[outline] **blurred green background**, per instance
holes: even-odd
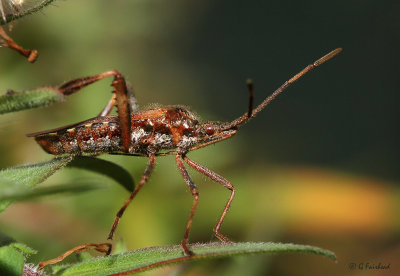
[[[148,272],[147,275],[167,275],[179,269],[190,275],[399,275],[400,237],[399,201],[400,197],[399,104],[399,87],[400,3],[395,1],[241,1],[85,0],[57,1],[42,12],[19,20],[13,27],[12,37],[24,47],[38,49],[40,57],[33,65],[7,48],[0,48],[0,91],[5,93],[9,88],[18,91],[45,85],[58,85],[70,79],[117,68],[133,85],[141,107],[151,103],[188,105],[206,120],[231,121],[247,110],[246,77],[255,80],[255,103],[259,103],[282,83],[311,62],[337,47],[344,47],[341,54],[297,82],[247,125],[243,126],[234,138],[189,154],[191,158],[229,179],[238,190],[221,232],[235,241],[278,241],[315,245],[334,251],[338,257],[338,264],[317,256],[294,255],[256,256],[209,262]],[[108,183],[107,188],[78,195],[60,195],[12,205],[0,217],[0,230],[40,251],[30,261],[37,262],[54,257],[76,245],[91,242],[104,242],[117,211],[129,195],[124,189],[105,177],[74,169],[63,169],[41,185],[87,182]],[[173,157],[160,157],[150,180],[125,213],[115,236],[124,239],[130,250],[149,246],[178,244],[182,237],[192,201],[191,194],[176,168]],[[97,115],[111,96],[110,79],[93,85],[55,106],[0,116],[0,168],[52,159],[24,134],[80,121]],[[229,195],[227,190],[190,169],[200,191],[200,199],[190,238],[192,243],[214,240],[212,230]],[[101,156],[123,166],[138,180],[148,161],[143,158],[108,156]],[[349,263],[391,264],[391,270],[349,270]]]

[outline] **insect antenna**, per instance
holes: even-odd
[[[249,106],[247,116],[249,119],[252,115],[253,109],[254,91],[254,85],[252,80],[248,78],[247,83],[249,94]]]
[[[342,51],[342,48],[337,48],[322,57],[306,67],[283,84],[268,97],[259,105],[253,110],[253,105],[254,91],[253,82],[250,80],[247,81],[247,84],[249,92],[249,108],[247,113],[236,119],[226,126],[225,129],[228,129],[244,124],[252,118],[253,118],[271,102],[278,95],[288,88],[291,84],[304,75],[310,71],[315,68],[334,57]]]

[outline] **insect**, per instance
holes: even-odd
[[[169,106],[153,107],[142,110],[135,110],[132,92],[128,89],[124,77],[117,71],[113,70],[96,75],[69,81],[58,87],[58,91],[66,96],[77,92],[84,87],[109,76],[113,76],[113,96],[105,107],[97,117],[78,123],[50,130],[30,134],[26,135],[35,139],[47,153],[56,155],[67,154],[73,155],[90,154],[96,155],[105,153],[147,157],[148,163],[138,185],[134,190],[118,212],[108,237],[112,239],[118,223],[126,208],[139,191],[148,180],[155,166],[155,160],[156,156],[174,155],[177,166],[193,197],[193,202],[181,244],[185,254],[189,255],[193,254],[188,245],[189,234],[199,198],[198,189],[188,173],[183,162],[226,188],[230,191],[230,196],[213,230],[217,238],[224,242],[231,242],[220,231],[221,226],[228,211],[235,195],[235,188],[227,179],[190,159],[187,154],[191,151],[225,140],[235,135],[240,127],[254,117],[279,94],[287,88],[300,77],[340,53],[342,49],[339,47],[306,67],[287,81],[253,110],[253,86],[251,82],[248,83],[249,96],[248,111],[244,114],[231,122],[201,122],[188,108],[181,106]],[[115,104],[117,108],[117,116],[108,116]]]

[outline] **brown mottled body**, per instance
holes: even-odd
[[[167,107],[156,108],[139,111],[131,115],[131,129],[129,153],[146,156],[152,153],[157,155],[163,150],[180,149],[184,151],[194,146],[200,142],[208,141],[212,141],[215,137],[219,137],[221,133],[220,129],[221,125],[214,122],[200,124],[195,115],[186,108],[181,106],[165,106]],[[122,151],[122,143],[118,116],[105,116],[94,118],[72,125],[43,132],[33,133],[28,135],[36,140],[46,152],[56,155],[67,154],[72,154],[76,155],[83,154],[117,153]],[[224,132],[230,137],[236,133],[237,127]]]
[[[238,127],[246,123],[253,118],[281,93],[300,77],[340,53],[342,49],[337,48],[308,66],[284,83],[253,110],[253,83],[248,81],[249,97],[248,111],[244,114],[231,122],[209,122],[201,123],[194,114],[184,107],[180,106],[173,106],[155,107],[135,112],[135,100],[123,77],[119,72],[112,70],[96,75],[72,80],[57,88],[62,95],[70,95],[95,82],[109,76],[115,76],[112,83],[114,95],[98,117],[75,124],[56,129],[30,134],[47,152],[55,155],[64,154],[78,155],[83,154],[98,154],[105,153],[144,156],[149,158],[147,166],[137,186],[117,214],[110,232],[108,238],[112,239],[120,219],[127,207],[135,196],[148,180],[155,166],[155,157],[161,155],[175,155],[176,164],[193,197],[193,202],[183,238],[181,244],[185,254],[190,255],[194,254],[188,247],[189,234],[199,198],[199,193],[185,166],[184,162],[191,167],[229,190],[230,196],[214,229],[215,235],[223,242],[229,242],[229,239],[220,233],[220,228],[233,200],[235,193],[235,188],[228,180],[207,168],[190,159],[186,153],[229,138],[237,133]],[[118,116],[108,116],[115,104],[117,108]]]
[[[35,137],[35,139],[42,147],[48,153],[56,155],[67,154],[72,154],[76,155],[84,153],[103,153],[107,151],[116,151],[121,148],[121,144],[119,123],[116,116],[108,116],[106,117],[102,117],[101,120],[94,118],[68,127],[57,129],[42,133],[35,133],[28,135]]]

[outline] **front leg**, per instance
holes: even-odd
[[[86,86],[110,76],[114,76],[114,79],[112,83],[113,88],[113,96],[109,102],[99,115],[107,117],[116,103],[121,132],[122,140],[122,152],[129,152],[131,129],[131,122],[132,106],[131,97],[132,91],[128,88],[124,78],[117,70],[110,70],[97,75],[80,78],[69,81],[58,87],[58,91],[64,95],[70,95],[79,91]]]

